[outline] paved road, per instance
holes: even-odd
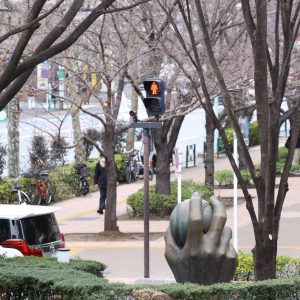
[[[56,213],[62,232],[67,234],[67,245],[71,250],[71,256],[87,259],[99,260],[108,266],[105,272],[105,276],[112,281],[132,283],[144,276],[144,265],[143,240],[109,241],[100,241],[96,242],[88,241],[72,241],[71,233],[98,233],[103,231],[104,216],[96,213],[98,202],[98,193],[91,193],[85,197],[80,197],[57,203],[61,210]],[[291,177],[289,181],[290,189],[285,202],[280,229],[278,249],[278,254],[300,257],[300,241],[298,231],[300,220],[300,203],[298,199],[300,177]],[[168,225],[168,221],[150,221],[150,232],[161,232],[161,236],[150,242],[150,279],[173,281],[174,278],[164,258],[164,244],[163,235]],[[127,214],[126,201],[127,196],[143,187],[143,181],[129,184],[119,185],[117,189],[117,213],[119,217],[118,224],[121,232],[143,232],[143,220],[129,220],[121,216]],[[246,210],[244,202],[238,206],[238,235],[239,249],[248,253],[254,245],[254,237],[249,215]],[[203,182],[204,174],[204,166],[199,158],[196,168],[183,169],[183,179],[192,179],[199,182]],[[223,156],[216,160],[216,170],[230,168],[227,157]],[[233,222],[232,209],[227,209],[227,226],[232,227]],[[232,190],[216,190],[214,194],[222,196],[232,196]],[[259,147],[251,149],[251,155],[256,164],[259,160],[258,155]],[[250,193],[255,196],[254,190]],[[238,196],[242,196],[241,190]]]

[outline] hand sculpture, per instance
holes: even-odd
[[[199,193],[193,193],[189,205],[189,212],[188,219],[186,240],[182,249],[177,245],[173,236],[170,225],[165,234],[165,241],[166,245],[165,254],[166,259],[174,275],[177,282],[189,282],[203,284],[212,284],[218,282],[229,282],[233,278],[235,270],[238,264],[236,252],[230,242],[232,235],[231,229],[224,226],[227,218],[225,209],[223,204],[214,195],[210,199],[210,203],[212,207],[212,218],[208,230],[204,233],[203,226],[203,220],[201,200]]]

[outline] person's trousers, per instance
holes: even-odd
[[[298,164],[299,163],[300,155],[300,148],[295,148],[295,150],[293,160],[293,164]]]
[[[107,190],[108,189],[104,188],[99,187],[100,191],[99,207],[99,209],[105,209],[106,194]]]

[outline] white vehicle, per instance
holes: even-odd
[[[64,236],[60,232],[54,213],[56,211],[60,209],[57,207],[39,206],[23,204],[19,205],[12,205],[0,204],[0,244],[1,248],[6,248],[10,250],[16,250],[26,256],[56,256],[57,248],[65,248]],[[13,252],[7,251],[8,255],[17,255],[17,252]]]
[[[15,249],[7,248],[3,248],[5,247],[0,246],[0,256],[3,256],[9,258],[20,256],[24,256],[19,250]]]

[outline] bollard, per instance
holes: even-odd
[[[69,263],[70,259],[70,257],[69,253],[70,249],[68,248],[58,248],[57,254],[57,258],[58,262],[65,263]]]

